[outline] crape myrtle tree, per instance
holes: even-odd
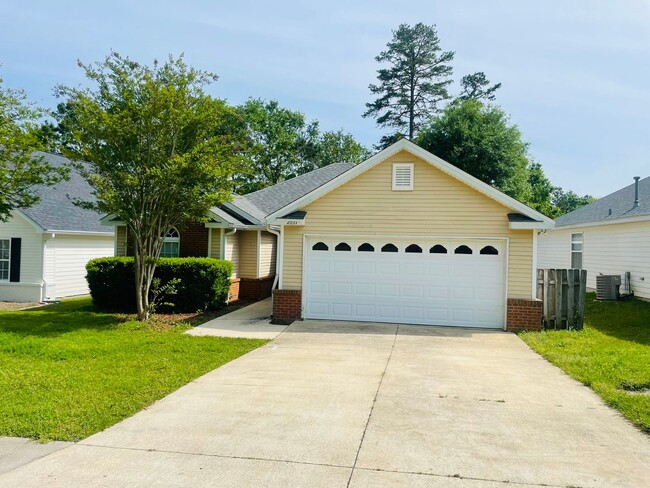
[[[242,162],[243,126],[238,113],[224,102],[207,95],[202,89],[217,79],[217,75],[189,67],[181,56],[146,66],[112,51],[101,63],[91,64],[78,63],[92,88],[56,87],[55,94],[65,100],[68,128],[71,140],[62,151],[76,162],[76,167],[93,187],[96,201],[77,203],[105,214],[112,214],[125,223],[134,244],[137,318],[145,321],[151,312],[150,289],[165,234],[170,228],[197,221],[204,221],[210,207],[230,198],[234,174],[240,171]]]
[[[362,116],[374,118],[379,126],[388,127],[405,134],[411,141],[416,135],[421,124],[429,120],[431,116],[438,112],[440,103],[450,98],[448,88],[451,83],[452,68],[449,63],[453,60],[454,52],[442,50],[435,26],[419,23],[413,26],[402,24],[393,33],[393,38],[387,45],[387,49],[379,54],[374,60],[386,66],[379,69],[377,73],[378,83],[369,85],[370,92],[378,97],[373,101],[366,104],[367,111]]]
[[[53,185],[67,176],[67,169],[50,165],[40,156],[33,152],[42,146],[34,131],[38,126],[38,121],[43,115],[43,111],[28,103],[25,93],[20,90],[6,88],[0,77],[0,221],[7,221],[11,216],[11,211],[18,208],[24,208],[33,205],[39,201],[39,197],[35,189],[38,185]]]

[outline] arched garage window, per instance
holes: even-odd
[[[492,246],[488,246],[490,245],[484,247],[480,250],[480,254],[483,255],[498,255],[498,250]]]
[[[381,248],[381,252],[398,252],[398,249],[394,244],[388,243]]]
[[[180,235],[177,229],[172,227],[166,233],[163,238],[163,244],[161,250],[160,257],[179,257],[180,251]]]
[[[438,254],[447,254],[447,250],[444,246],[437,244],[430,248],[429,252],[431,253]]]
[[[412,244],[407,247],[406,246],[405,252],[408,253],[422,253],[422,248],[419,246],[415,244]]]
[[[472,254],[472,249],[465,245],[460,245],[462,246],[457,247],[454,252],[456,254],[468,254],[466,255]]]
[[[329,249],[327,245],[323,242],[318,242],[312,246],[312,250],[319,251],[328,251]]]
[[[363,243],[358,247],[358,251],[361,252],[374,252],[374,248],[371,244],[367,243]]]
[[[335,251],[351,251],[351,246],[344,242],[341,242],[335,246]]]

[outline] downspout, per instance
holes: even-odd
[[[273,234],[277,237],[276,244],[276,273],[272,287],[272,289],[276,289],[278,285],[280,277],[280,273],[282,272],[282,258],[281,241],[282,243],[281,234],[281,227],[275,227],[280,230],[274,230],[271,225],[267,225],[266,228],[268,232]]]
[[[237,232],[237,228],[233,228],[232,231],[228,232],[223,232],[223,229],[221,229],[222,247],[221,245],[220,253],[222,257],[222,259],[225,259],[226,255],[227,237],[233,235]],[[229,304],[230,302],[230,294],[229,292],[228,297],[226,303]]]
[[[47,241],[55,238],[55,234],[51,232],[50,237],[44,238],[42,247],[41,262],[41,279],[42,283],[41,294],[41,302],[45,302],[48,298],[47,293],[48,284],[45,278],[46,272],[46,257]]]

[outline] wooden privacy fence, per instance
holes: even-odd
[[[573,329],[582,330],[584,323],[586,283],[587,271],[580,269],[537,269],[537,298],[543,301],[543,329]]]

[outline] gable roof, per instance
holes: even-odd
[[[551,228],[555,225],[553,220],[454,166],[420,147],[408,140],[402,139],[376,154],[365,161],[349,169],[302,196],[275,210],[267,216],[267,220],[271,222],[284,215],[300,209],[390,157],[404,150],[410,153],[492,199],[532,220],[537,228]]]
[[[580,225],[591,223],[600,225],[623,219],[627,219],[648,217],[650,220],[650,176],[639,181],[639,205],[634,207],[634,191],[635,184],[633,183],[592,203],[577,209],[557,219],[556,224],[557,227],[564,227]]]
[[[286,206],[317,189],[329,181],[354,167],[354,163],[334,163],[299,176],[281,182],[269,187],[244,195],[233,195],[233,201],[210,210],[214,213],[230,223],[237,224],[232,217],[236,217],[241,222],[248,222],[248,225],[262,225],[265,221],[267,216]],[[230,221],[223,215],[224,211],[232,215]]]
[[[74,205],[72,199],[93,200],[92,188],[88,183],[78,172],[71,170],[69,180],[60,182],[53,186],[38,186],[35,190],[41,201],[30,207],[17,210],[44,231],[53,232],[65,232],[95,234],[99,233],[109,235],[113,234],[113,230],[101,225],[99,214],[91,210],[84,209]],[[70,160],[60,155],[38,151],[33,154],[55,167],[63,167],[69,164]]]

